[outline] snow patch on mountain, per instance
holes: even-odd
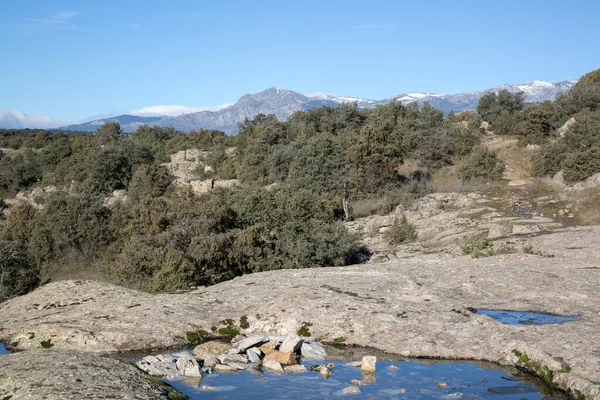
[[[474,110],[479,100],[484,94],[504,89],[514,92],[523,92],[525,103],[537,103],[548,100],[553,100],[561,93],[568,91],[578,81],[572,80],[555,83],[536,80],[522,85],[501,85],[490,89],[469,93],[447,94],[413,92],[401,94],[381,100],[375,100],[351,96],[341,96],[325,93],[318,93],[307,95],[279,87],[273,87],[257,93],[242,95],[235,104],[227,104],[212,108],[199,108],[171,105],[146,107],[118,117],[97,119],[87,124],[71,125],[67,129],[95,131],[100,123],[112,120],[117,120],[125,131],[132,132],[144,124],[175,128],[184,132],[188,132],[193,129],[215,129],[230,133],[237,132],[238,124],[259,114],[272,114],[281,120],[286,120],[296,111],[327,106],[333,107],[343,103],[356,103],[359,108],[369,108],[395,101],[406,104],[415,102],[419,104],[428,103],[446,113],[452,111]]]
[[[225,108],[234,104],[235,103],[227,103],[214,107],[189,107],[181,105],[162,105],[145,107],[140,109],[129,112],[130,115],[153,117],[154,116],[177,116],[192,113],[204,111],[217,111]]]

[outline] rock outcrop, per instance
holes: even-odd
[[[50,400],[71,398],[75,399],[88,398],[140,399],[152,399],[183,398],[174,396],[178,392],[169,386],[147,375],[135,367],[111,358],[82,352],[47,349],[43,349],[16,353],[0,357],[0,399],[45,399]]]
[[[572,117],[564,123],[561,127],[557,129],[557,135],[561,138],[565,137],[568,133],[572,125],[576,123],[576,119]]]
[[[518,203],[512,205],[512,210],[509,204],[503,204],[499,199],[476,193],[434,193],[424,197],[409,207],[398,206],[395,211],[387,215],[375,215],[345,223],[349,230],[361,234],[363,238],[363,243],[374,253],[371,262],[378,262],[399,257],[410,257],[427,249],[438,251],[446,246],[450,246],[449,253],[455,253],[456,245],[473,236],[481,235],[493,239],[501,239],[510,238],[512,247],[518,252],[526,244],[519,243],[520,237],[532,233],[545,233],[562,229],[562,225],[551,218],[533,210],[529,211]],[[402,246],[390,246],[385,238],[385,234],[395,221],[403,218],[415,227],[418,235],[416,243]],[[499,243],[499,247],[507,248],[505,241]]]
[[[279,335],[302,333],[328,341],[344,336],[345,343],[372,347],[392,353],[421,357],[476,359],[512,364],[518,363],[514,350],[528,355],[528,359],[547,367],[553,379],[563,387],[576,388],[589,399],[599,398],[600,359],[596,349],[600,339],[600,292],[597,284],[600,265],[600,227],[585,227],[526,237],[535,254],[505,254],[479,259],[442,254],[416,254],[384,262],[337,268],[283,270],[246,275],[220,284],[183,293],[153,295],[93,281],[67,281],[48,284],[26,295],[0,304],[0,339],[19,349],[38,349],[44,346],[90,352],[113,352],[185,345],[187,332],[208,331],[231,325],[246,333],[263,332]],[[480,308],[543,312],[580,317],[579,321],[550,325],[507,325],[471,311]],[[260,348],[266,354],[285,339],[279,338],[270,346],[271,339]]]
[[[202,160],[210,153],[197,149],[186,149],[170,155],[170,162],[161,164],[166,167],[175,178],[178,183],[186,183],[198,179],[197,170],[200,166],[208,167],[201,164]]]

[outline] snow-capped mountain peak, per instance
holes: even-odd
[[[119,121],[124,130],[130,132],[134,131],[142,124],[148,124],[173,127],[184,132],[201,128],[222,130],[228,133],[233,133],[237,131],[239,123],[260,113],[273,114],[281,120],[285,120],[298,110],[304,110],[325,106],[336,106],[342,103],[356,103],[359,108],[369,108],[395,101],[405,104],[416,102],[422,104],[426,102],[445,112],[452,110],[456,112],[475,109],[479,100],[484,94],[504,89],[514,92],[523,92],[525,103],[537,103],[547,100],[554,100],[557,95],[570,89],[578,81],[572,80],[554,83],[536,80],[525,84],[517,85],[502,85],[486,90],[468,93],[448,94],[411,92],[394,96],[381,100],[375,100],[350,96],[341,96],[325,93],[316,93],[308,96],[288,89],[273,87],[257,93],[243,95],[236,103],[221,109],[187,113],[175,116],[149,117],[126,115],[112,118]],[[64,127],[68,129],[96,131],[98,124],[112,119],[104,119],[86,124]],[[145,108],[144,111],[169,110],[174,107]],[[137,112],[143,115],[150,112]]]

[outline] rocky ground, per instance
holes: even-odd
[[[520,178],[518,165],[509,163],[506,186],[477,193],[434,193],[407,207],[399,207],[387,216],[373,216],[348,223],[348,228],[362,235],[365,244],[372,252],[370,263],[348,267],[274,271],[243,276],[211,287],[194,289],[188,292],[153,295],[94,281],[61,281],[48,284],[27,295],[0,304],[0,339],[15,349],[27,351],[0,357],[0,399],[77,397],[154,398],[167,397],[169,388],[150,379],[139,369],[99,355],[182,347],[205,331],[216,338],[222,328],[249,333],[284,335],[299,333],[328,342],[367,346],[402,356],[484,360],[523,367],[587,399],[600,399],[600,246],[600,226],[572,228],[578,212],[567,197],[538,190],[533,181]],[[543,312],[580,317],[578,321],[555,325],[506,325],[473,311],[484,308]],[[417,228],[417,243],[391,247],[384,237],[395,220],[403,217]],[[477,259],[462,255],[460,244],[473,235],[489,240],[493,256]],[[198,154],[184,153],[175,156],[169,166],[187,185]],[[576,197],[586,197],[580,190]]]
[[[0,399],[83,399],[102,398],[125,399],[169,399],[186,398],[156,378],[149,377],[133,366],[110,358],[82,352],[74,352],[62,350],[47,350],[41,349],[0,357]]]
[[[325,341],[340,341],[409,356],[477,359],[521,365],[542,373],[549,371],[551,378],[562,386],[578,390],[589,398],[600,398],[600,300],[598,285],[600,269],[600,227],[586,227],[535,236],[528,239],[538,254],[506,254],[477,259],[445,253],[429,254],[417,253],[383,262],[339,268],[273,271],[248,275],[217,285],[181,293],[152,295],[93,281],[65,281],[48,284],[25,296],[0,304],[0,339],[19,349],[38,349],[44,347],[96,353],[182,346],[188,342],[186,332],[202,330],[209,332],[231,325],[243,332],[294,333],[301,329]],[[484,308],[538,311],[580,317],[579,321],[556,325],[526,326],[503,324],[485,316],[472,313],[472,309]],[[11,357],[27,357],[17,354],[2,357],[3,362],[12,366]]]

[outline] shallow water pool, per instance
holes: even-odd
[[[515,369],[503,369],[499,366],[491,363],[434,361],[430,360],[414,361],[377,361],[377,374],[371,378],[363,376],[359,368],[347,365],[347,361],[312,361],[303,363],[307,368],[314,364],[331,363],[335,365],[332,376],[328,379],[322,378],[318,372],[309,371],[292,375],[288,374],[278,375],[265,370],[263,375],[257,375],[247,371],[208,374],[201,380],[165,380],[191,399],[300,399],[326,399],[353,396],[358,398],[381,399],[533,399],[566,399],[561,393],[553,393],[538,381],[528,376],[522,375]],[[351,386],[349,382],[354,379],[370,382],[358,387],[362,393],[355,395],[347,395],[342,390]],[[214,390],[205,390],[208,385]]]
[[[480,309],[475,313],[487,315],[500,322],[507,324],[532,325],[555,324],[562,324],[560,323],[575,321],[581,319],[576,317],[560,316],[550,314],[534,312],[527,312],[503,310],[494,310]]]
[[[6,348],[4,344],[5,343],[0,342],[0,356],[5,355],[10,353]]]

